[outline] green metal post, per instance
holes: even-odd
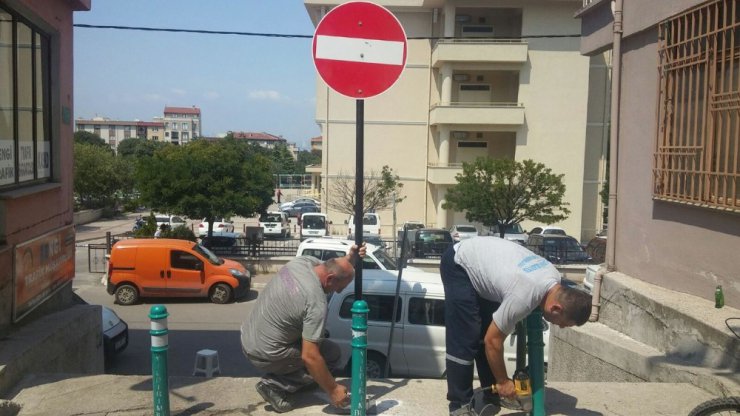
[[[168,379],[168,363],[167,359],[168,341],[168,334],[167,321],[168,313],[166,307],[162,305],[156,305],[151,307],[149,316],[151,320],[150,332],[151,338],[152,382],[153,388],[153,396],[154,416],[169,416],[170,412]]]
[[[532,409],[531,416],[545,416],[544,362],[543,322],[541,309],[537,307],[527,318],[527,323],[529,362],[532,392]]]
[[[369,310],[367,303],[362,300],[358,300],[353,303],[351,311],[352,315],[352,358],[351,413],[352,416],[366,416],[366,380],[367,350],[367,318]]]

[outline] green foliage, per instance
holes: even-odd
[[[317,151],[299,151],[297,158],[295,173],[302,174],[306,172],[305,170],[306,166],[315,165],[320,165],[322,161],[322,155],[321,151],[315,150]]]
[[[370,176],[365,178],[363,185],[363,213],[389,209],[393,203],[400,203],[406,198],[401,193],[403,186],[398,175],[393,173],[392,168],[384,165],[379,175],[376,171],[371,172]],[[331,182],[329,196],[327,205],[334,210],[347,214],[354,214],[356,181],[353,175],[345,175],[340,172],[339,176]]]
[[[193,218],[206,218],[212,227],[213,219],[217,217],[230,217],[234,214],[248,218],[257,212],[264,212],[272,201],[273,183],[269,159],[255,151],[252,147],[229,138],[212,142],[204,140],[196,140],[182,146],[166,146],[156,151],[148,161],[137,165],[136,178],[143,203],[156,211],[177,213]]]
[[[81,208],[90,209],[108,207],[112,209],[115,205],[116,197],[120,192],[126,182],[125,172],[129,170],[128,166],[113,155],[109,148],[85,143],[74,143],[74,193]]]
[[[296,173],[296,162],[293,158],[292,153],[285,144],[279,144],[274,147],[270,153],[270,156],[273,164],[272,173],[278,174],[291,173]]]
[[[562,180],[564,175],[555,174],[543,164],[528,160],[520,162],[507,159],[478,158],[474,163],[463,163],[463,172],[456,177],[458,184],[448,190],[443,208],[466,211],[466,218],[470,221],[478,221],[487,226],[498,224],[505,225],[516,224],[528,219],[549,224],[566,219],[570,213],[564,200],[565,186]]]
[[[151,157],[155,151],[165,146],[172,146],[168,143],[149,140],[141,138],[130,138],[122,140],[118,145],[117,150],[118,155],[125,158],[135,158],[139,160]]]
[[[181,225],[172,229],[166,228],[162,233],[161,238],[166,238],[179,239],[191,241],[196,242],[196,237],[192,230],[185,226]]]
[[[74,134],[74,143],[87,144],[92,145],[108,149],[110,152],[110,148],[106,142],[98,135],[90,132],[84,131],[76,131]]]
[[[156,222],[156,218],[153,213],[149,213],[151,214],[144,218],[144,223],[141,228],[140,228],[133,233],[135,237],[140,238],[149,238],[153,237],[156,231],[157,227]]]

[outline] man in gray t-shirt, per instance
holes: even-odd
[[[446,356],[449,409],[452,412],[469,402],[472,396],[473,362],[477,367],[481,386],[488,387],[495,385],[497,392],[503,397],[513,400],[515,393],[513,381],[508,377],[503,356],[504,340],[515,329],[515,325],[538,307],[542,308],[544,318],[550,322],[561,327],[585,324],[590,313],[591,296],[581,291],[561,285],[560,273],[551,263],[516,243],[496,237],[476,237],[461,242],[449,248],[442,257],[440,268],[445,294]]]
[[[256,386],[258,393],[279,413],[293,409],[288,396],[301,388],[316,382],[329,396],[333,405],[344,406],[348,403],[347,387],[337,383],[330,371],[339,360],[340,356],[339,346],[323,338],[327,303],[327,294],[343,290],[354,278],[353,257],[357,254],[364,256],[365,250],[364,246],[358,251],[354,245],[347,256],[322,262],[316,258],[308,256],[295,258],[282,267],[261,292],[250,315],[244,322],[241,329],[241,342],[244,353],[254,366],[266,372]]]

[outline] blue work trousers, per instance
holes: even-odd
[[[466,271],[454,261],[455,252],[452,246],[442,256],[440,269],[445,295],[446,355],[446,361],[449,410],[453,411],[470,402],[473,395],[473,364],[476,364],[481,387],[488,387],[496,383],[486,357],[483,338],[492,320],[492,314],[498,308],[499,304],[480,297],[474,288]]]

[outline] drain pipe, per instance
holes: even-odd
[[[601,303],[600,302],[601,283],[605,274],[615,270],[616,223],[617,205],[619,125],[619,113],[621,82],[621,43],[623,31],[623,0],[613,0],[613,37],[612,60],[612,80],[610,126],[610,149],[609,186],[608,217],[606,262],[606,268],[601,267],[595,275],[592,293],[592,311],[588,321],[594,322],[598,320]]]

